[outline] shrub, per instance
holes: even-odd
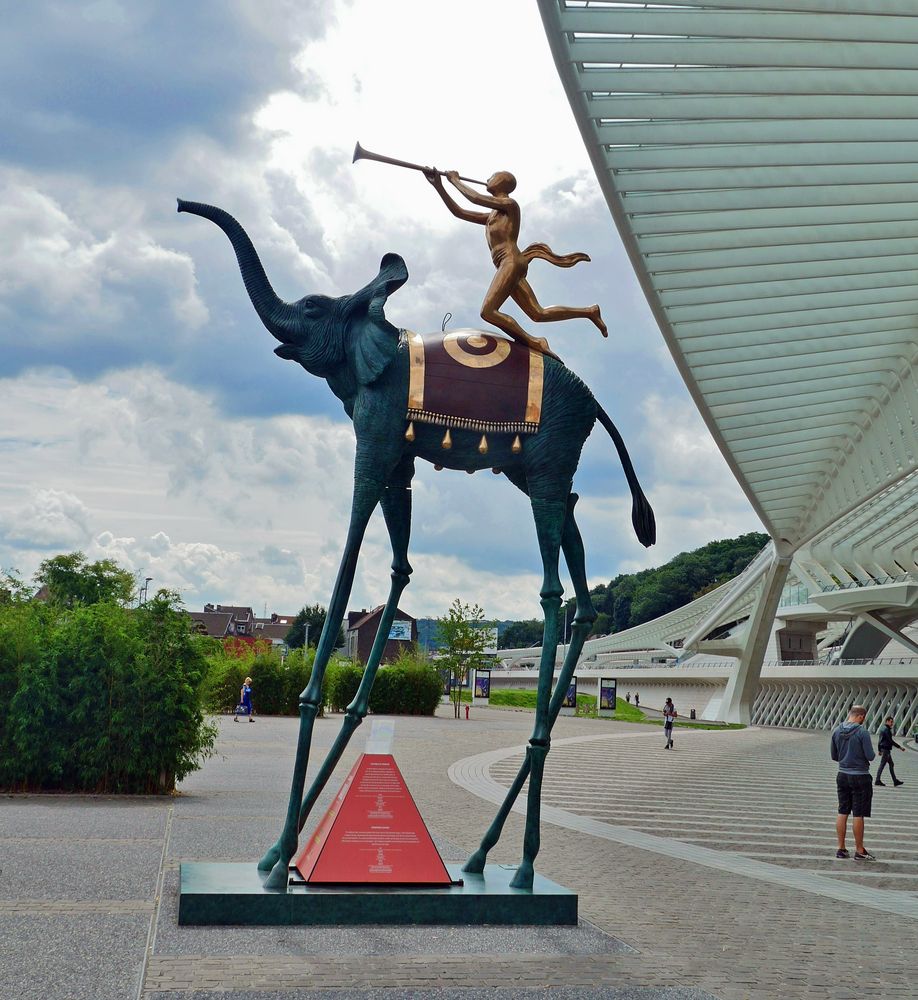
[[[207,667],[202,640],[190,631],[188,620],[177,608],[177,596],[162,592],[138,610],[107,602],[64,608],[18,603],[0,607],[0,683],[6,693],[16,687],[0,717],[0,782],[4,787],[94,792],[166,793],[211,754],[217,730],[205,721],[201,690]]]
[[[357,693],[364,671],[361,665],[350,660],[341,660],[330,664],[327,676],[327,700],[332,711],[341,712],[345,710]]]
[[[439,672],[416,647],[410,651],[402,653],[395,662],[380,668],[369,698],[370,711],[379,714],[433,715],[442,695],[443,683]]]
[[[209,671],[205,687],[206,704],[210,711],[218,713],[232,712],[239,702],[241,687],[246,676],[252,677],[253,701],[256,713],[266,715],[298,715],[298,697],[309,682],[315,650],[293,650],[284,659],[277,649],[255,647],[238,652],[228,652],[222,646],[212,649],[209,659]],[[323,684],[323,701],[326,694],[328,679],[327,674]]]

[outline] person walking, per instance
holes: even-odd
[[[665,749],[669,750],[674,749],[674,744],[672,736],[674,723],[678,715],[671,697],[667,697],[663,707],[664,731],[666,742]]]
[[[864,847],[864,820],[870,817],[873,788],[870,777],[869,764],[876,757],[870,736],[864,727],[867,709],[860,705],[853,705],[849,711],[848,718],[833,731],[831,739],[831,757],[839,766],[836,782],[838,797],[838,813],[836,824],[838,843],[836,858],[845,859],[850,857],[846,844],[848,815],[853,815],[852,827],[855,843],[854,860],[859,861],[872,861],[876,858]]]
[[[240,690],[240,705],[242,706],[243,712],[248,718],[248,722],[253,722],[252,681],[252,677],[246,677]],[[238,722],[238,715],[233,719]]]
[[[635,707],[639,707],[640,702],[639,701],[639,693],[636,692],[634,696],[634,703]]]
[[[903,752],[905,748],[895,741],[893,735],[894,719],[890,716],[886,718],[884,727],[880,731],[878,746],[881,761],[877,773],[875,781],[875,786],[886,787],[881,778],[884,768],[889,767],[889,772],[893,780],[894,787],[900,786],[905,783],[896,777],[891,751],[894,747]]]
[[[629,690],[626,694],[626,701],[629,705],[631,701],[631,694]]]

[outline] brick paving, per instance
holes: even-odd
[[[180,1000],[222,992],[226,998],[364,995],[364,991],[392,990],[391,997],[468,996],[539,996],[549,986],[557,997],[716,997],[722,1000],[867,997],[912,998],[918,993],[918,923],[915,919],[659,852],[658,839],[683,851],[702,849],[728,859],[761,858],[792,880],[819,879],[849,892],[873,886],[888,899],[917,900],[918,780],[908,773],[913,757],[902,755],[903,789],[879,789],[867,840],[882,860],[870,870],[837,869],[823,858],[833,832],[833,772],[824,752],[826,736],[772,731],[678,733],[676,754],[659,751],[660,730],[599,720],[559,718],[546,772],[547,814],[629,830],[627,844],[546,821],[537,870],[579,892],[582,927],[566,929],[347,928],[179,928],[176,923],[177,864],[186,860],[252,861],[280,829],[294,747],[296,720],[260,718],[257,725],[234,728],[222,719],[217,755],[170,800],[63,799],[49,796],[4,797],[0,805],[0,849],[20,866],[34,858],[28,874],[0,862],[0,940],[43,942],[43,949],[0,949],[0,995],[47,1000],[114,997]],[[494,804],[449,781],[448,770],[471,756],[494,750],[504,758],[489,767],[490,780],[505,783],[514,766],[513,749],[526,742],[532,715],[475,708],[469,720],[398,718],[393,752],[445,859],[460,860],[474,848],[493,815]],[[522,838],[522,817],[512,813],[492,861],[516,863]],[[333,718],[318,721],[313,767],[341,724]],[[316,813],[321,811],[365,741],[359,731]],[[56,962],[48,961],[48,949],[61,949]]]

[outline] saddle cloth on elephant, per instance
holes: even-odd
[[[488,433],[534,434],[538,431],[541,417],[544,355],[525,346],[493,334],[475,330],[460,330],[421,335],[405,330],[410,358],[407,419],[457,429],[465,429]]]

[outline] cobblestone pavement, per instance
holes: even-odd
[[[831,841],[833,771],[824,754],[825,737],[772,731],[678,733],[676,754],[659,751],[660,730],[599,720],[559,718],[547,770],[547,814],[628,829],[637,842],[624,843],[545,821],[538,871],[580,893],[581,926],[574,928],[179,928],[176,921],[178,865],[185,860],[253,861],[278,833],[285,808],[297,720],[261,718],[251,726],[220,719],[219,753],[170,800],[19,796],[0,799],[0,998],[183,1000],[221,995],[231,1000],[283,1000],[308,993],[327,1000],[434,996],[441,1000],[519,997],[562,1000],[685,1000],[790,997],[915,997],[917,921],[668,854],[640,847],[642,837],[735,859],[739,850],[771,855],[766,863],[793,878],[817,878],[851,891],[867,885],[912,903],[918,890],[904,861],[918,861],[918,839],[909,829],[918,794],[903,757],[904,788],[879,790],[867,841],[883,860],[867,872],[825,868],[820,854]],[[474,708],[472,719],[397,719],[394,753],[445,860],[463,860],[493,817],[493,803],[449,781],[448,770],[473,755],[496,752],[488,780],[505,781],[532,726],[531,714]],[[522,836],[522,817],[512,813],[492,861],[517,862]],[[365,740],[359,731],[314,816],[318,819]],[[318,720],[311,768],[336,734],[341,718]]]
[[[900,788],[875,788],[875,817],[868,821],[866,843],[877,858],[876,864],[837,861],[833,819],[836,809],[836,795],[831,773],[826,770],[826,736],[786,731],[753,730],[741,735],[713,732],[677,732],[675,752],[664,751],[662,733],[557,744],[552,751],[552,766],[544,785],[543,804],[649,834],[869,888],[894,891],[887,901],[896,913],[918,915],[918,777]],[[500,785],[509,785],[524,757],[516,752],[490,767],[490,774]],[[898,754],[902,774],[918,756]],[[901,907],[903,892],[916,904]]]

